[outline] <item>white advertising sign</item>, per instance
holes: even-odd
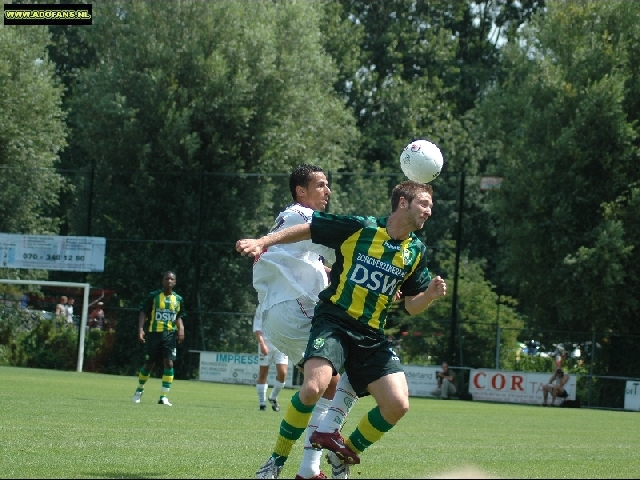
[[[469,391],[475,400],[528,404],[543,404],[543,393],[542,386],[548,382],[552,375],[550,373],[515,372],[496,370],[481,369],[470,371]],[[567,399],[576,400],[576,378],[573,374],[565,386],[568,395]],[[551,403],[551,395],[549,395],[547,403]],[[555,404],[559,404],[558,399]]]
[[[624,403],[624,410],[631,410],[640,411],[640,381],[626,381]]]
[[[409,395],[413,397],[426,397],[433,396],[432,391],[437,388],[436,372],[442,368],[436,367],[428,367],[412,365],[403,365],[409,389]]]
[[[8,234],[0,233],[0,267],[7,268],[41,269],[63,271],[94,272],[103,272],[106,243],[106,239],[101,237],[57,236]]]
[[[200,351],[200,363],[199,380],[221,383],[229,383],[255,385],[258,376],[259,366],[259,358],[258,354],[237,353],[223,352],[210,352]],[[290,360],[288,370],[285,382],[285,386],[292,387],[292,383],[294,367]],[[267,381],[270,386],[274,385],[276,369],[274,365],[270,365]]]
[[[221,383],[230,383],[254,385],[258,376],[259,358],[257,354],[200,351],[200,363],[199,380]],[[409,395],[415,397],[425,397],[432,396],[432,391],[438,386],[435,374],[440,368],[411,365],[403,365],[409,388]],[[293,378],[294,366],[290,361],[285,383],[286,387],[293,387]],[[271,365],[267,379],[268,384],[273,386],[275,379],[275,366]]]

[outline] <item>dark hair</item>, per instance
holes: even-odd
[[[177,278],[176,273],[170,270],[166,270],[168,271],[163,272],[162,277],[162,279],[164,279],[166,275],[171,274],[175,277]]]
[[[429,184],[420,183],[409,180],[401,183],[395,186],[392,192],[391,201],[392,212],[396,211],[398,207],[400,198],[404,197],[409,204],[420,193],[425,192],[433,196],[433,187]]]
[[[310,178],[311,173],[319,172],[323,172],[323,168],[310,164],[302,164],[294,169],[289,178],[289,187],[293,200],[296,201],[296,187],[299,186],[306,188],[309,184]]]

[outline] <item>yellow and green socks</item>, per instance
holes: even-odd
[[[143,391],[145,383],[147,382],[150,376],[150,372],[149,372],[145,370],[144,366],[140,368],[138,376],[139,376],[139,384],[137,390],[138,391]]]
[[[291,452],[292,448],[295,443],[304,433],[315,405],[309,406],[305,405],[300,401],[298,391],[292,397],[291,402],[286,411],[280,426],[280,430],[272,456],[277,466],[283,466]]]
[[[391,429],[394,425],[388,423],[381,415],[379,407],[377,406],[363,417],[357,427],[345,442],[350,449],[359,454],[382,437],[387,432]]]
[[[165,396],[170,390],[174,376],[174,368],[165,368],[163,372],[161,392],[161,397]]]

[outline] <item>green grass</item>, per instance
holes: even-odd
[[[258,412],[255,387],[192,381],[175,381],[169,397],[174,407],[157,406],[160,379],[150,378],[142,404],[136,405],[130,401],[137,383],[137,378],[49,370],[0,367],[0,477],[5,478],[251,478],[271,452],[283,412]],[[471,467],[491,476],[507,478],[637,478],[640,471],[640,417],[637,413],[586,409],[544,408],[533,406],[411,398],[411,410],[396,427],[362,455],[362,464],[352,468],[352,478],[426,478],[464,467]],[[360,419],[375,403],[368,397],[357,402],[343,433],[350,433]],[[299,440],[280,478],[294,478],[303,451]],[[293,390],[285,389],[279,398],[284,406]]]

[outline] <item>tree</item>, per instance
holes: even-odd
[[[639,248],[637,196],[640,177],[638,122],[640,90],[639,74],[640,68],[640,5],[634,2],[593,2],[551,3],[545,16],[538,16],[522,33],[518,40],[503,49],[507,78],[487,93],[478,110],[485,126],[488,140],[500,144],[495,169],[504,173],[505,180],[493,206],[503,226],[502,273],[514,289],[533,325],[581,331],[594,329],[637,335],[638,300],[635,293],[639,269],[631,254]]]
[[[336,59],[340,74],[335,87],[357,118],[362,140],[358,153],[371,172],[399,172],[398,154],[411,139],[427,138],[439,145],[444,155],[445,165],[441,176],[433,183],[435,191],[434,215],[419,236],[428,245],[437,249],[458,248],[467,252],[471,262],[481,264],[487,278],[494,282],[501,280],[496,273],[497,222],[489,211],[485,196],[478,188],[480,174],[484,173],[495,146],[483,138],[481,126],[474,116],[474,103],[488,86],[500,78],[499,43],[511,37],[545,3],[536,1],[436,2],[419,2],[400,0],[373,3],[354,0],[328,2],[324,26],[326,48]],[[429,268],[447,277],[452,294],[455,280],[454,264],[440,264],[437,256],[431,256]],[[381,184],[378,178],[366,179],[357,178],[357,187],[368,194],[354,197],[369,199]],[[461,222],[465,233],[459,239],[457,233]],[[463,184],[467,187],[463,199],[458,198]],[[352,207],[340,197],[340,207]],[[417,332],[423,329],[417,325],[412,325]],[[352,181],[348,189],[355,189]]]
[[[45,51],[50,38],[45,27],[23,27],[5,26],[0,29],[0,167],[2,171],[0,178],[0,231],[8,233],[43,234],[58,234],[59,220],[55,214],[60,191],[65,186],[62,177],[53,169],[59,163],[59,152],[66,144],[65,114],[61,108],[62,89],[54,74],[54,68]]]
[[[90,207],[79,200],[69,231],[85,231],[86,211],[90,211],[89,228],[92,234],[111,238],[104,274],[91,278],[118,290],[122,307],[135,307],[162,270],[174,269],[182,286],[189,308],[201,312],[252,312],[256,294],[250,286],[251,264],[232,249],[237,238],[264,233],[270,228],[276,210],[291,199],[285,177],[294,166],[303,162],[320,164],[327,170],[338,170],[349,163],[352,147],[359,140],[354,120],[332,88],[337,74],[329,56],[323,52],[318,24],[322,13],[321,5],[310,2],[181,2],[115,1],[94,4],[95,22],[91,29],[82,30],[79,39],[96,59],[79,69],[70,99],[71,152],[66,165],[88,171],[77,198],[92,198]],[[200,339],[200,327],[224,331],[226,338],[250,337],[250,318],[237,321],[236,317],[223,324],[220,316],[206,315],[203,326],[195,314],[187,326],[188,339]],[[196,298],[195,291],[209,292]]]
[[[460,356],[461,364],[477,368],[495,367],[496,341],[496,330],[498,323],[501,328],[500,346],[501,358],[506,358],[509,351],[515,349],[519,330],[524,324],[524,319],[517,311],[517,300],[506,295],[498,296],[496,292],[496,286],[484,279],[484,265],[480,262],[469,259],[468,255],[463,255],[459,278],[460,286],[459,291],[460,315],[459,330],[456,334],[456,356]],[[404,330],[407,335],[400,335],[403,360],[408,363],[425,363],[438,364],[444,361],[450,361],[448,348],[451,324],[451,303],[447,301],[449,294],[445,297],[437,300],[423,313],[414,317],[408,317],[396,311],[393,321],[395,328],[389,332],[396,336]],[[452,248],[437,253],[439,265],[448,270],[453,270],[454,257]],[[452,291],[448,284],[448,292]]]
[[[399,153],[408,142],[416,138],[428,138],[438,144],[444,154],[445,162],[442,174],[434,183],[437,207],[433,217],[422,235],[427,244],[442,246],[444,240],[456,238],[459,205],[458,196],[462,171],[470,182],[465,199],[464,217],[465,231],[474,233],[461,238],[461,247],[468,250],[472,258],[485,259],[488,278],[497,283],[500,279],[495,272],[496,225],[478,188],[479,175],[486,173],[487,159],[492,157],[494,146],[486,142],[473,112],[474,102],[501,76],[499,45],[514,36],[520,26],[545,5],[543,1],[522,1],[505,0],[478,2],[421,2],[398,0],[371,3],[357,0],[326,2],[324,25],[325,49],[335,58],[339,73],[335,87],[357,120],[362,139],[356,156],[364,160],[363,166],[372,172],[398,172]],[[363,192],[375,192],[377,179],[363,180]],[[350,210],[354,207],[341,200],[341,205]]]

